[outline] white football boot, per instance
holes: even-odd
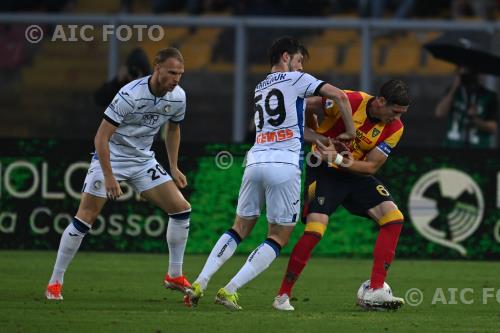
[[[388,310],[396,310],[406,303],[403,298],[395,297],[389,292],[383,288],[374,289],[370,288],[364,294],[362,298],[358,300],[357,304],[363,308],[367,310],[377,310],[381,311]]]
[[[282,311],[293,311],[294,307],[290,304],[290,300],[288,295],[286,294],[283,294],[276,296],[273,302],[272,306],[276,309]]]

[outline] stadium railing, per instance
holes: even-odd
[[[212,27],[231,28],[235,29],[234,46],[235,61],[234,72],[234,82],[232,134],[232,142],[242,142],[244,138],[246,125],[246,109],[245,105],[247,56],[248,44],[248,29],[291,28],[298,29],[302,28],[335,29],[345,29],[358,30],[361,35],[361,45],[360,70],[359,77],[361,90],[371,91],[373,73],[372,62],[373,31],[455,31],[460,30],[494,32],[500,31],[500,22],[490,22],[476,21],[472,22],[435,20],[409,20],[402,21],[398,20],[350,19],[265,17],[194,17],[172,16],[136,15],[69,15],[65,14],[1,13],[0,18],[0,23],[25,24],[107,24],[117,26],[122,24],[131,25],[135,24],[194,27]],[[108,66],[107,77],[111,78],[115,76],[118,69],[118,53],[120,41],[112,34],[108,43]]]

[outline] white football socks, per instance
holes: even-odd
[[[189,221],[190,210],[170,215],[166,236],[169,252],[169,259],[168,274],[173,278],[181,276],[183,274],[182,270],[184,254],[189,232]]]
[[[202,289],[205,290],[211,277],[217,272],[220,268],[234,253],[238,245],[241,241],[240,237],[234,230],[230,229],[223,234],[219,239],[213,248],[201,272],[195,282],[199,283]]]
[[[281,246],[273,240],[268,238],[265,242],[260,245],[251,253],[246,262],[240,270],[224,288],[229,294],[233,294],[240,288],[246,284],[268,268],[273,261],[277,258],[281,249]]]
[[[58,282],[63,285],[64,274],[71,261],[78,250],[81,243],[88,230],[91,228],[91,225],[75,217],[74,217],[72,222],[66,228],[62,234],[52,275],[49,282],[51,284]]]

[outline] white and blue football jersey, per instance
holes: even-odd
[[[247,156],[247,165],[276,162],[293,164],[299,166],[303,143],[305,98],[318,94],[319,90],[324,82],[306,73],[300,72],[276,72],[270,74],[256,86],[254,95],[256,136],[255,142]]]
[[[163,124],[168,121],[173,122],[181,122],[184,118],[186,107],[186,92],[178,85],[170,92],[161,97],[157,97],[153,95],[149,86],[150,75],[133,81],[122,87],[104,113],[104,118],[117,127],[109,142],[110,152],[110,161],[135,160],[140,163],[155,157],[151,147],[155,136]]]

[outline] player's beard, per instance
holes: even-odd
[[[160,94],[164,95],[165,94],[168,92],[172,91],[175,86],[173,86],[173,83],[169,81],[169,80],[165,78],[163,81],[159,78],[158,79],[158,85],[161,90]]]

